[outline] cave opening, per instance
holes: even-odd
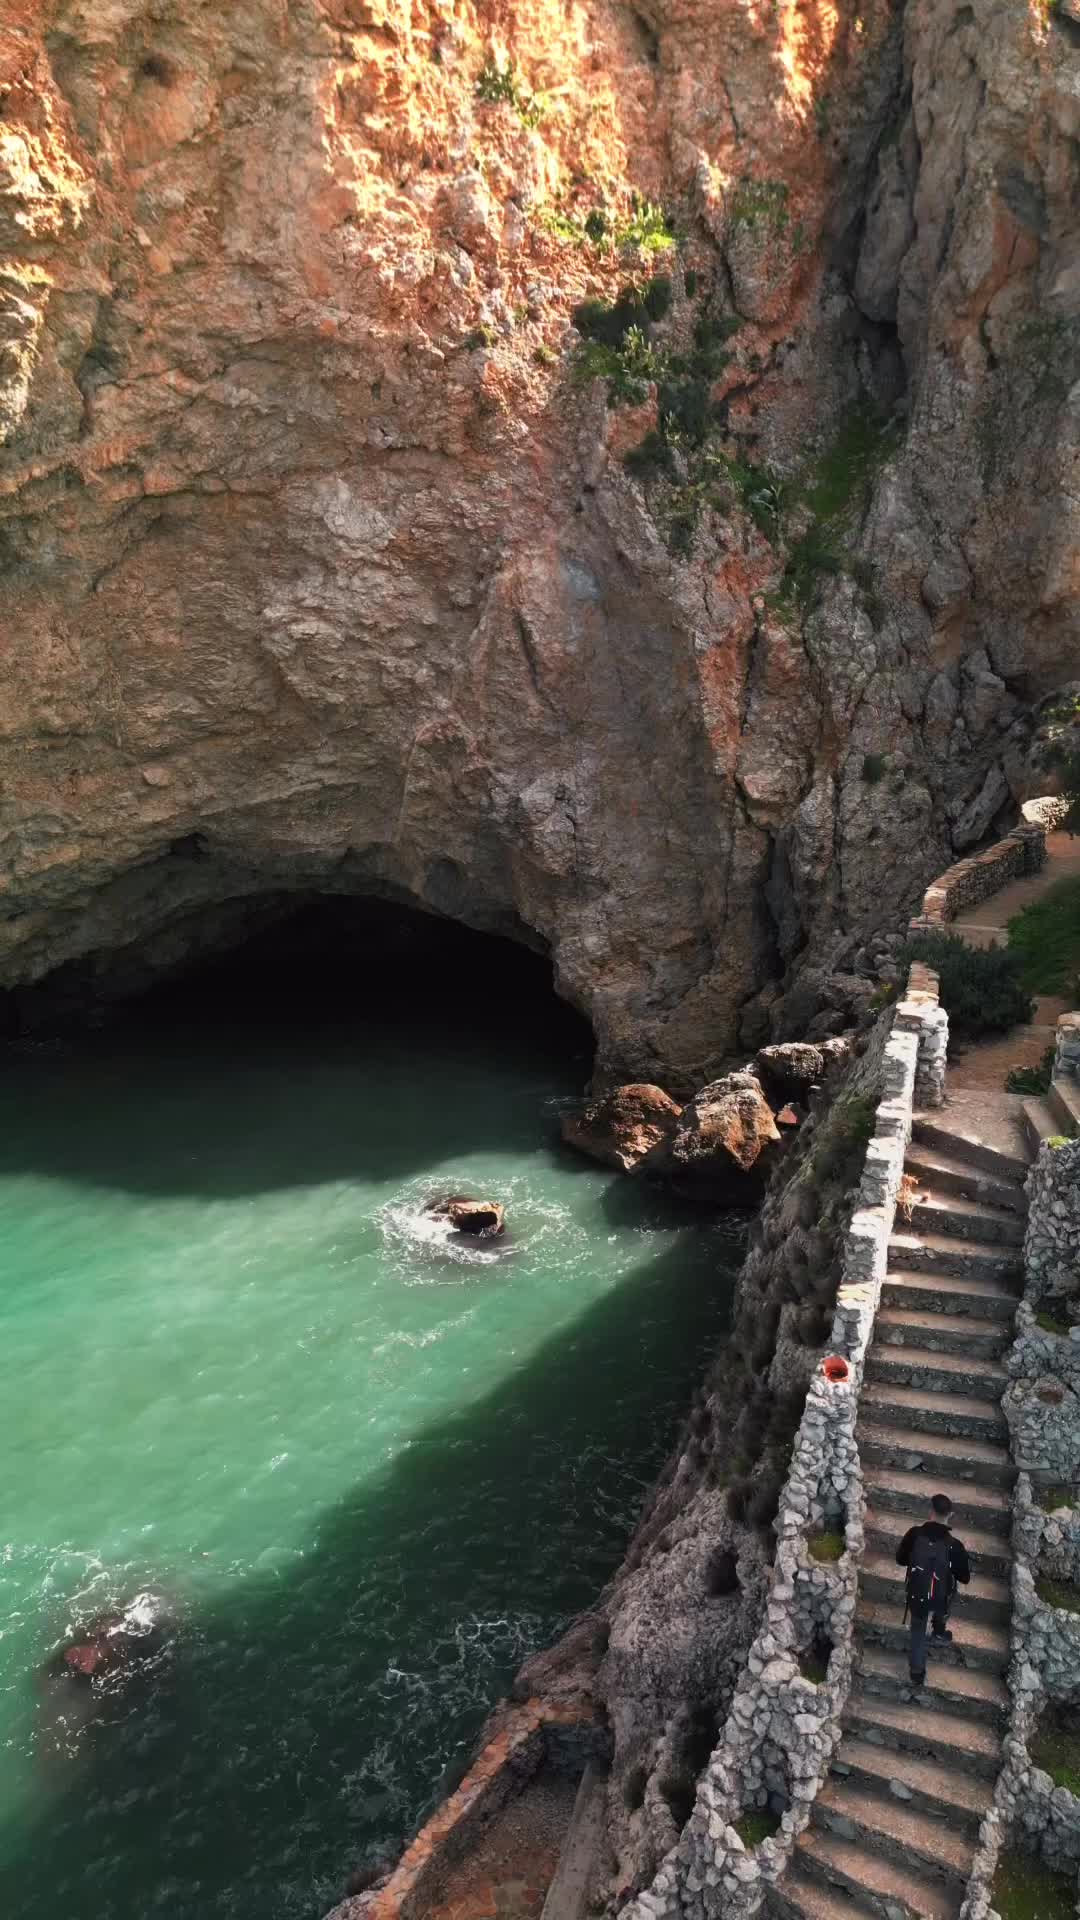
[[[360,1045],[365,1033],[398,1034],[409,1053],[421,1046],[483,1051],[524,1046],[578,1066],[583,1087],[591,1069],[594,1036],[586,1017],[556,993],[551,959],[541,938],[523,925],[492,933],[395,900],[329,893],[272,891],[217,903],[167,925],[140,941],[70,962],[32,985],[11,989],[0,999],[0,1028],[10,1040],[89,1029],[122,1032],[257,1029],[271,1022],[279,1035],[333,1032]]]

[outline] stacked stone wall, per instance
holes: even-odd
[[[919,914],[910,921],[910,931],[941,931],[960,913],[994,894],[1011,881],[1038,871],[1045,862],[1047,825],[1034,821],[1026,821],[1003,839],[990,847],[955,864],[938,877],[925,892]]]
[[[1080,1080],[1080,1012],[1071,1012],[1058,1017],[1055,1045],[1054,1077],[1059,1079],[1066,1078]]]
[[[765,1621],[754,1641],[719,1741],[699,1784],[694,1813],[650,1887],[625,1909],[630,1920],[742,1920],[758,1911],[768,1887],[780,1878],[833,1759],[852,1677],[858,1572],[864,1546],[864,1491],[855,1433],[859,1390],[887,1263],[887,1253],[921,1070],[925,1080],[944,1040],[934,976],[921,968],[909,979],[907,996],[897,1009],[882,1059],[882,1091],[866,1153],[857,1204],[846,1235],[830,1348],[809,1389],[776,1522],[777,1550]],[[767,1809],[780,1819],[777,1833],[748,1849],[735,1825],[743,1814]],[[830,1649],[824,1679],[804,1672],[808,1653],[825,1645]],[[842,1542],[838,1560],[820,1560],[835,1536]]]
[[[1025,1241],[1025,1294],[1017,1313],[1017,1333],[1007,1361],[1011,1381],[1003,1400],[1019,1475],[1013,1502],[1012,1645],[1009,1724],[994,1803],[984,1822],[960,1920],[984,1920],[992,1910],[993,1882],[1002,1846],[1007,1842],[1036,1854],[1052,1872],[1080,1872],[1080,1799],[1037,1764],[1031,1753],[1041,1717],[1056,1707],[1080,1707],[1080,1614],[1057,1603],[1047,1580],[1077,1587],[1076,1604],[1080,1600],[1080,1326],[1039,1324],[1040,1304],[1051,1299],[1059,1308],[1080,1293],[1080,1141],[1042,1148],[1028,1178],[1029,1218]]]

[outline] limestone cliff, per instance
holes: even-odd
[[[605,1068],[677,1084],[708,1076],[728,1050],[785,1028],[783,993],[806,965],[844,965],[872,927],[999,816],[1022,777],[1026,706],[1077,670],[1078,48],[1067,16],[1012,0],[866,0],[412,0],[7,0],[0,25],[0,616],[3,644],[0,986],[40,978],[67,962],[167,964],[302,889],[383,892],[551,947],[561,989],[591,1014]],[[574,383],[576,304],[645,286],[660,271],[669,285],[645,327],[646,388],[609,407],[604,379]]]

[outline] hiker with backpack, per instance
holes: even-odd
[[[970,1579],[970,1566],[966,1547],[949,1530],[952,1502],[943,1494],[935,1494],[930,1501],[930,1517],[907,1530],[896,1552],[897,1563],[907,1568],[905,1618],[911,1615],[910,1672],[912,1687],[921,1688],[926,1680],[927,1624],[931,1626],[931,1643],[948,1644],[953,1638],[947,1627],[948,1609],[957,1583],[966,1585]]]

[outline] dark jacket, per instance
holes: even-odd
[[[942,1523],[935,1521],[924,1521],[910,1528],[905,1534],[896,1552],[897,1563],[905,1567],[909,1565],[915,1536],[922,1533],[931,1539],[945,1539],[948,1543],[949,1568],[952,1584],[967,1584],[970,1579],[970,1565],[967,1551],[963,1543],[952,1535],[950,1529]]]

